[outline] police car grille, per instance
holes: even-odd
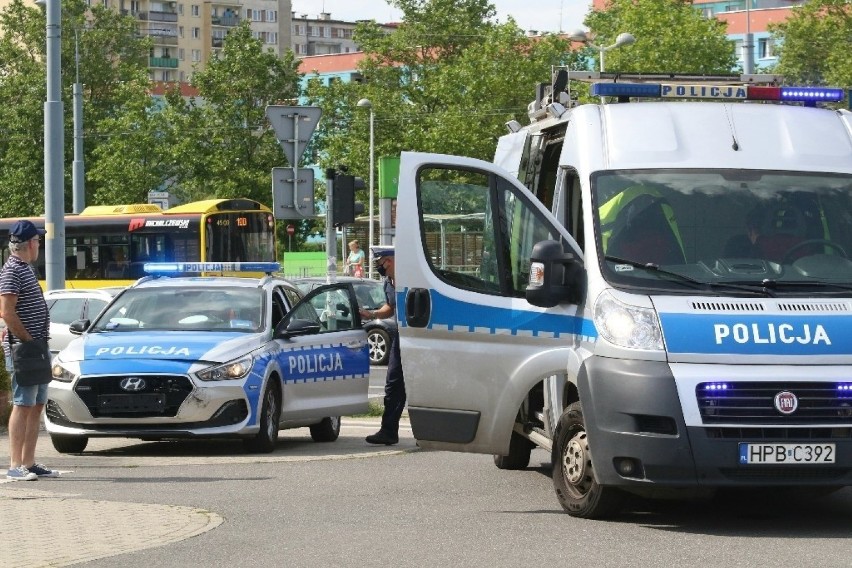
[[[74,390],[87,406],[93,417],[136,418],[156,416],[167,417],[174,417],[181,405],[194,388],[188,377],[177,375],[132,375],[144,380],[145,384],[144,388],[138,391],[129,392],[121,388],[122,380],[127,379],[129,375],[84,377],[79,380]],[[113,395],[124,396],[137,396],[164,395],[164,404],[162,409],[144,411],[104,410],[102,403],[104,397]]]
[[[701,383],[696,388],[697,403],[704,424],[721,424],[801,425],[822,423],[841,424],[852,424],[852,392],[839,390],[837,383],[772,383],[738,382],[727,384],[724,390],[708,390],[708,386],[719,383]],[[775,395],[785,391],[793,393],[798,401],[798,407],[793,413],[786,415],[776,410],[774,403]]]

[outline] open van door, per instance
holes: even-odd
[[[396,228],[396,287],[402,363],[407,387],[408,406],[413,432],[422,447],[496,454],[507,453],[515,416],[528,392],[545,377],[566,372],[570,353],[579,336],[595,334],[591,322],[582,318],[577,306],[564,302],[549,308],[532,306],[525,298],[533,246],[542,241],[556,241],[564,253],[582,263],[582,253],[570,235],[532,194],[507,172],[490,163],[474,159],[432,154],[403,153],[401,157]]]

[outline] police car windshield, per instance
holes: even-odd
[[[92,331],[101,332],[130,332],[139,330],[188,331],[215,331],[256,332],[263,328],[262,313],[263,298],[261,289],[246,287],[207,287],[203,286],[193,287],[182,286],[158,287],[130,288],[103,312],[93,326]]]
[[[662,288],[678,293],[694,293],[696,282],[712,285],[723,293],[737,291],[734,285],[741,285],[744,295],[765,288],[764,282],[780,283],[771,290],[777,295],[809,293],[841,294],[852,277],[852,180],[851,175],[751,170],[623,170],[600,172],[592,176],[597,245],[604,277],[614,286]],[[640,269],[647,264],[683,277],[661,280],[657,271]]]

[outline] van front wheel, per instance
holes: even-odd
[[[566,409],[560,418],[555,433],[552,457],[554,487],[561,505],[569,515],[581,518],[602,518],[617,512],[621,507],[624,495],[618,488],[600,486],[595,477],[591,459],[591,455],[581,406],[579,402],[575,402]]]

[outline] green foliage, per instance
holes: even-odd
[[[403,12],[403,21],[393,34],[386,35],[373,23],[361,23],[354,34],[366,55],[359,66],[365,82],[347,84],[336,82],[326,85],[316,78],[310,82],[306,93],[311,103],[322,107],[324,112],[317,135],[322,149],[317,156],[323,167],[350,166],[353,173],[367,179],[369,174],[369,110],[355,106],[360,98],[371,100],[374,117],[375,158],[398,155],[407,150],[466,155],[488,160],[493,157],[496,138],[506,132],[505,123],[513,119],[525,121],[527,105],[533,100],[536,83],[550,80],[551,66],[572,61],[567,42],[554,36],[532,40],[511,20],[503,24],[492,21],[496,10],[487,0],[390,0],[391,4]],[[366,192],[357,198],[366,202]]]
[[[606,72],[648,73],[729,74],[734,69],[736,62],[733,43],[726,36],[726,24],[714,18],[706,18],[687,0],[609,0],[604,11],[593,11],[587,16],[585,23],[593,33],[595,45],[608,46],[614,44],[618,34],[629,31],[637,40],[631,45],[605,52],[605,68]],[[590,58],[594,58],[594,70],[598,69],[599,50],[590,48],[586,52]]]
[[[796,7],[786,21],[770,26],[771,33],[776,40],[779,61],[775,71],[783,75],[787,83],[839,86],[845,88],[852,86],[852,52],[849,48],[852,35],[852,6],[845,0],[811,0],[801,6]]]

